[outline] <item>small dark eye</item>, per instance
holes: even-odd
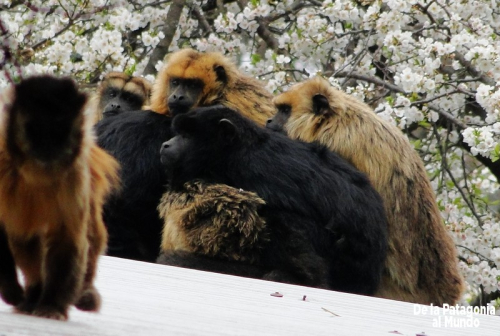
[[[279,113],[280,112],[286,114],[290,114],[291,112],[291,107],[288,105],[283,105],[278,108]]]
[[[179,86],[179,80],[175,79],[171,80],[171,85],[177,86],[178,84]]]

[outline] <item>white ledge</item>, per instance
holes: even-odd
[[[166,266],[109,257],[101,257],[96,284],[103,298],[103,307],[99,313],[82,312],[72,307],[67,323],[13,313],[12,308],[0,301],[0,336],[25,335],[73,335],[77,336],[108,335],[321,335],[347,335],[351,336],[366,335],[426,335],[431,336],[454,335],[500,336],[500,316],[475,315],[471,317],[479,327],[452,327],[445,324],[451,321],[467,320],[467,316],[453,316],[440,309],[431,313],[415,315],[415,305],[407,303],[297,286]],[[441,327],[432,326],[440,317]],[[282,297],[270,296],[276,292],[282,293]]]

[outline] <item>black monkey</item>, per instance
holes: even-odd
[[[188,113],[176,116],[173,121],[173,129],[178,135],[162,144],[161,160],[165,167],[170,189],[182,190],[184,183],[195,180],[201,180],[207,183],[220,183],[254,192],[265,201],[260,211],[267,224],[270,242],[262,250],[261,266],[265,279],[368,295],[375,293],[380,280],[387,247],[386,219],[381,198],[373,188],[364,174],[358,171],[337,155],[319,144],[309,144],[290,139],[285,136],[260,127],[231,109],[219,105],[210,107],[198,108]],[[190,267],[206,269],[203,258],[196,264],[191,254],[189,261]],[[232,263],[228,273],[237,274]],[[245,265],[241,264],[241,273],[245,274]],[[217,266],[217,271],[223,271],[223,267]]]
[[[121,173],[122,185],[121,189],[110,197],[104,207],[104,219],[109,235],[107,254],[111,256],[154,262],[159,252],[163,222],[160,218],[156,209],[165,189],[166,177],[160,161],[160,155],[159,151],[162,143],[172,137],[170,117],[149,111],[140,110],[124,112],[102,119],[95,127],[98,138],[98,144],[116,158],[121,166]]]

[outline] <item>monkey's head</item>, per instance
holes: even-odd
[[[32,77],[24,80],[14,87],[11,105],[7,109],[8,118],[6,134],[7,149],[14,160],[22,163],[28,160],[45,167],[56,165],[70,164],[79,153],[83,136],[84,123],[83,110],[87,98],[85,94],[79,92],[75,83],[70,78],[60,79],[48,75]]]
[[[209,181],[215,176],[223,176],[225,171],[230,168],[230,154],[245,146],[243,142],[253,141],[252,130],[258,127],[251,121],[245,118],[235,111],[221,105],[197,108],[190,112],[178,115],[173,119],[172,126],[176,136],[163,143],[160,150],[161,161],[164,166],[172,188],[181,187],[186,182],[198,179]]]
[[[110,72],[103,79],[98,89],[98,104],[99,112],[102,112],[103,117],[118,114],[124,111],[140,110],[145,105],[149,104],[149,100],[151,91],[151,83],[144,78],[131,76],[121,72]]]
[[[337,99],[336,90],[324,79],[320,77],[315,78],[293,85],[289,90],[275,97],[273,101],[278,112],[267,121],[266,127],[272,130],[286,133],[293,138],[297,138],[307,141],[313,141],[316,133],[321,126],[346,113],[347,109],[344,101]]]
[[[207,53],[201,53],[191,49],[183,49],[169,55],[166,64],[159,73],[154,85],[153,86],[150,109],[162,114],[168,114],[174,116],[178,114],[187,112],[196,107],[215,105],[223,98],[224,93],[224,89],[232,79],[237,77],[237,68],[225,58],[222,54],[213,52]]]

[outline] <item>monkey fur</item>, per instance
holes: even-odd
[[[403,133],[396,127],[378,117],[370,107],[353,97],[333,88],[326,80],[318,77],[295,85],[274,99],[278,112],[274,118],[269,120],[268,127],[277,130],[283,130],[292,138],[309,142],[318,141],[339,154],[368,176],[375,188],[383,198],[388,219],[389,247],[382,282],[376,296],[415,303],[441,305],[445,303],[455,305],[461,297],[464,287],[464,283],[458,268],[456,249],[443,223],[427,173],[419,156]]]
[[[104,252],[107,236],[101,212],[104,199],[118,183],[118,164],[112,157],[95,145],[91,130],[93,118],[84,114],[86,96],[79,91],[71,79],[59,79],[49,76],[34,76],[7,90],[4,94],[0,127],[0,295],[5,302],[15,306],[17,311],[38,316],[62,320],[67,320],[69,306],[73,304],[81,310],[96,311],[100,306],[100,296],[93,284],[99,255]],[[16,266],[23,272],[26,286],[21,287],[17,279]]]
[[[166,177],[160,161],[160,149],[162,142],[172,137],[171,126],[171,117],[148,111],[127,111],[118,115],[114,115],[103,119],[95,125],[95,130],[98,137],[98,144],[120,163],[121,186],[119,191],[112,194],[104,205],[103,214],[109,237],[107,255],[123,258],[153,262],[158,258],[161,242],[161,231],[164,223],[159,217],[157,207],[163,194],[166,190]]]
[[[91,100],[96,110],[95,115],[95,123],[104,117],[117,114],[126,111],[139,110],[144,106],[149,104],[152,85],[149,81],[141,77],[131,76],[121,72],[109,72],[104,77]]]
[[[160,71],[153,85],[151,103],[148,108],[158,113],[170,115],[186,112],[195,107],[220,104],[239,111],[245,116],[263,126],[268,118],[274,114],[275,109],[272,103],[272,96],[264,87],[263,83],[251,77],[245,75],[227,58],[218,52],[198,52],[192,49],[186,48],[170,54],[165,65]],[[175,85],[181,91],[180,93],[171,87]],[[182,103],[188,100],[187,104]]]
[[[164,221],[161,250],[166,252],[179,250],[196,253],[209,257],[227,260],[242,261],[253,263],[258,262],[262,247],[268,240],[265,222],[261,217],[257,215],[258,210],[265,202],[254,193],[227,186],[223,184],[206,184],[200,181],[187,182],[181,192],[169,191],[164,194],[158,208],[161,217]]]

